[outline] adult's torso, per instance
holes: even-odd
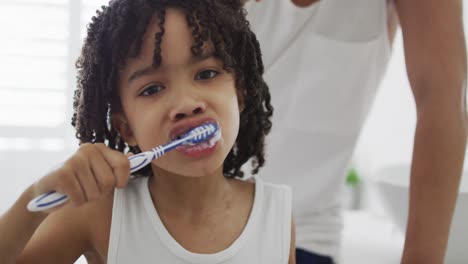
[[[269,181],[288,184],[293,187],[293,207],[297,229],[296,242],[298,246],[320,253],[330,255],[337,255],[341,228],[340,203],[340,193],[358,136],[365,120],[388,61],[390,53],[388,22],[391,18],[387,14],[388,10],[386,0],[321,0],[306,8],[299,8],[289,1],[283,0],[270,0],[246,3],[248,18],[261,46],[265,68],[265,77],[272,95],[272,103],[275,108],[272,133],[267,139],[266,166],[260,171],[260,175]]]

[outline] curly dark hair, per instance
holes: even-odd
[[[161,63],[161,44],[164,33],[165,10],[169,7],[178,8],[184,12],[194,39],[191,50],[194,55],[200,55],[204,44],[209,40],[213,44],[214,56],[222,61],[225,70],[235,75],[235,85],[244,107],[240,115],[240,124],[238,136],[234,145],[224,162],[223,172],[226,177],[243,177],[242,165],[252,158],[252,173],[255,174],[264,164],[264,139],[271,129],[271,118],[273,111],[269,89],[262,76],[264,71],[259,44],[246,19],[246,12],[239,0],[114,0],[96,12],[87,28],[87,33],[81,54],[76,63],[78,72],[77,85],[74,96],[72,124],[76,130],[76,136],[81,144],[86,142],[95,143],[102,142],[112,149],[123,152],[129,149],[135,153],[141,152],[137,146],[127,146],[110,123],[110,114],[120,111],[121,105],[118,89],[118,73],[125,65],[128,58],[134,58],[139,54],[142,43],[142,38],[151,19],[155,16],[162,31],[154,35],[155,43],[153,58],[153,66],[158,67]],[[145,170],[151,175],[150,167]]]

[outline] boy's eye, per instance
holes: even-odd
[[[219,74],[220,73],[214,70],[203,70],[196,75],[195,79],[198,80],[204,80],[213,78]]]
[[[158,93],[164,89],[164,86],[160,85],[152,85],[143,89],[143,91],[138,95],[143,96],[147,96]]]

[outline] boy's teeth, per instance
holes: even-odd
[[[193,146],[190,146],[189,149],[197,150],[201,150],[206,148],[210,148],[214,146],[216,143],[221,137],[221,132],[219,131],[207,141]]]
[[[221,132],[219,129],[214,136],[210,138],[208,142],[210,145],[214,145],[221,137]]]
[[[216,142],[210,140],[210,142],[209,140],[207,145],[210,147],[213,147]]]

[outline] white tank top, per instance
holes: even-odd
[[[287,264],[289,257],[291,232],[291,192],[290,187],[265,183],[261,179],[256,179],[254,200],[249,219],[241,234],[228,248],[213,254],[202,254],[190,252],[181,246],[170,234],[164,226],[155,208],[150,195],[148,183],[148,178],[143,178],[131,183],[124,189],[115,189],[108,253],[108,264],[123,264],[136,263],[140,264],[153,263],[175,264],[196,263],[213,264],[217,263],[230,264],[237,263],[241,264],[252,263]]]
[[[322,0],[306,8],[298,8],[289,0],[264,0],[259,2],[249,1],[245,6],[252,29],[259,39],[265,66],[265,78],[270,88],[274,110],[272,134],[267,138],[266,163],[259,175],[268,181],[290,185],[294,193],[293,210],[296,226],[296,246],[326,255],[338,257],[340,236],[342,227],[341,204],[341,192],[354,148],[390,56],[390,48],[387,30],[387,0]]]

